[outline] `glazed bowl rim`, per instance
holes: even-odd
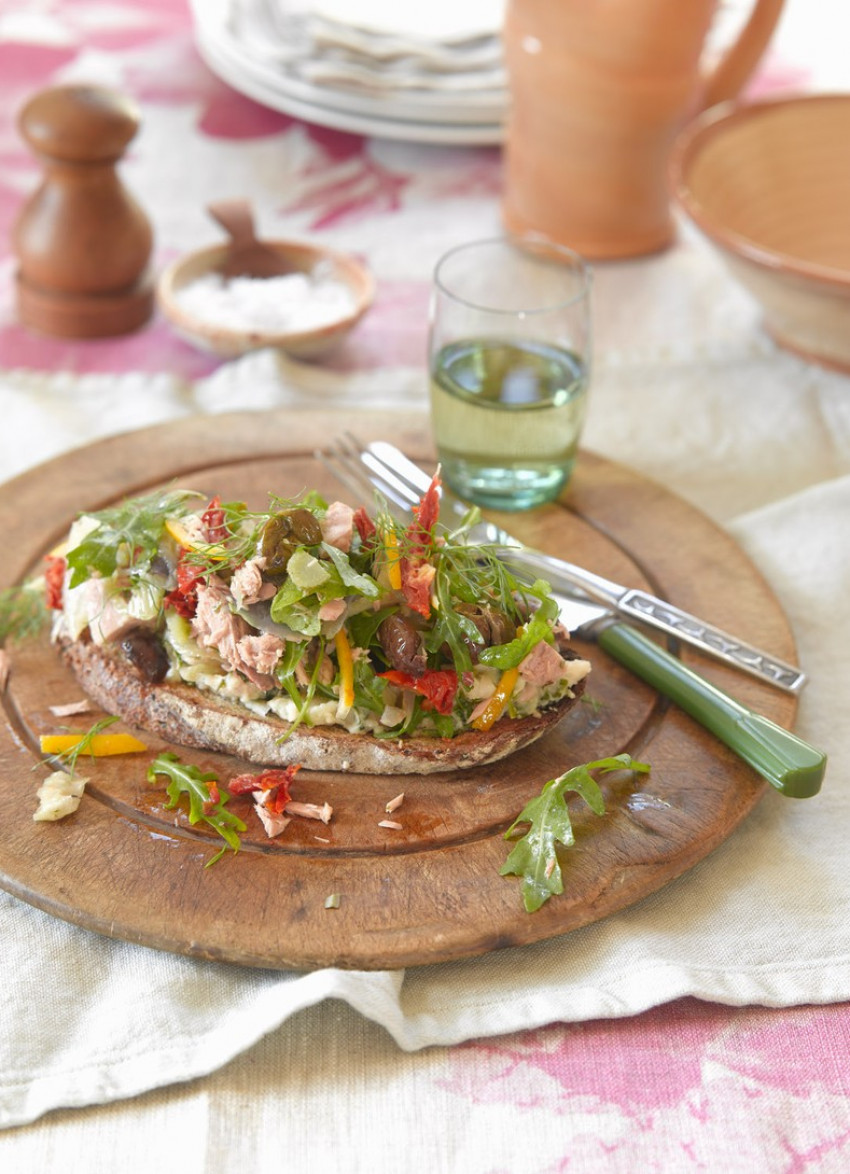
[[[789,275],[842,289],[850,288],[850,269],[836,268],[805,260],[796,255],[769,248],[743,233],[720,225],[701,200],[695,196],[688,182],[689,168],[705,145],[724,133],[728,127],[772,114],[783,107],[834,104],[846,105],[850,111],[850,92],[836,92],[811,94],[786,94],[748,101],[734,100],[719,104],[697,116],[679,135],[672,151],[669,170],[671,191],[680,207],[706,236],[731,254],[778,275]]]

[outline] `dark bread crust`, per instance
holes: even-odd
[[[216,697],[185,683],[150,684],[115,646],[97,645],[87,639],[72,642],[60,639],[57,643],[62,657],[73,670],[84,691],[107,712],[116,714],[132,725],[153,732],[169,742],[227,754],[267,766],[301,765],[304,769],[371,774],[426,774],[457,770],[499,760],[534,741],[562,719],[584,690],[584,680],[573,687],[574,698],[565,698],[535,716],[519,719],[503,719],[490,732],[467,731],[451,739],[419,738],[385,740],[331,726],[298,726],[282,743],[277,740],[292,729],[290,724],[274,716],[258,717],[238,705]]]

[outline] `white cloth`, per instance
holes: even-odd
[[[845,714],[850,568],[845,526],[850,506],[850,380],[777,351],[759,332],[755,310],[700,242],[686,235],[677,249],[645,264],[599,267],[596,283],[598,346],[587,445],[653,476],[728,526],[765,574],[789,614],[810,681],[800,703],[798,731],[831,755],[826,784],[817,799],[793,802],[770,792],[737,833],[691,872],[623,913],[561,938],[472,960],[393,973],[323,971],[307,975],[251,970],[183,958],[100,938],[0,894],[0,1126],[30,1121],[51,1108],[111,1101],[214,1071],[311,1006],[339,999],[386,1030],[399,1047],[408,1052],[552,1022],[624,1016],[688,993],[718,1003],[779,1006],[850,999],[850,890],[846,878],[846,832],[850,787],[850,731]],[[423,371],[404,369],[353,378],[259,354],[224,366],[193,388],[168,377],[43,377],[13,372],[1,377],[6,425],[0,437],[0,455],[6,475],[92,437],[197,412],[292,405],[350,405],[353,384],[361,406],[425,406]],[[321,1050],[329,1012],[315,1015],[313,1047]],[[624,319],[615,308],[632,304],[635,313]]]

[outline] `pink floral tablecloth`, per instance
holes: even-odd
[[[4,1174],[72,1170],[216,1174],[230,1170],[463,1171],[473,1174],[719,1170],[838,1174],[850,1166],[850,952],[838,916],[830,923],[829,978],[783,986],[762,975],[751,997],[662,974],[657,998],[588,991],[551,951],[523,951],[522,971],[544,973],[591,1011],[564,1009],[549,1023],[520,987],[506,1006],[512,962],[500,965],[499,1016],[487,1020],[486,998],[453,1037],[440,1016],[438,967],[361,982],[358,976],[304,983],[286,1016],[273,978],[178,959],[150,969],[148,951],[88,935],[0,893],[0,962],[6,1010],[0,1016],[0,1166]],[[426,409],[424,362],[430,273],[436,257],[453,244],[499,231],[500,153],[496,147],[415,146],[319,128],[258,105],[217,80],[197,54],[186,0],[6,0],[0,6],[0,480],[93,439],[198,413],[324,405],[345,422],[362,407]],[[144,124],[121,173],[153,220],[158,268],[186,249],[219,239],[204,206],[210,199],[250,194],[262,232],[315,239],[363,254],[378,277],[377,303],[343,349],[322,366],[300,363],[266,352],[223,364],[178,338],[159,315],[139,333],[115,340],[71,342],[34,335],[16,321],[10,227],[40,174],[14,123],[21,102],[42,86],[70,80],[105,81],[137,98]],[[806,557],[833,567],[836,607],[848,586],[832,524],[850,499],[850,380],[778,353],[760,330],[757,311],[703,244],[683,226],[678,246],[661,257],[598,269],[595,295],[597,354],[587,445],[657,478],[732,529],[769,574],[781,574],[771,537],[800,544],[810,517],[833,520],[811,536]],[[757,84],[761,89],[850,84],[830,1],[794,0]],[[831,637],[804,624],[805,580],[779,584],[802,646],[845,697],[846,628]],[[803,700],[801,724],[810,739],[843,748],[822,706]],[[117,1058],[106,1027],[142,1005],[152,1010]],[[489,972],[454,965],[444,987],[450,996]],[[773,809],[748,830],[753,848],[785,818]],[[213,1020],[247,993],[246,1015],[218,1032]],[[657,906],[649,905],[634,923],[651,946]],[[686,936],[689,894],[674,904]],[[833,791],[850,786],[846,768],[838,765]],[[165,1036],[153,1061],[145,1034]],[[765,947],[764,972],[783,965]],[[843,798],[834,819],[847,822]]]

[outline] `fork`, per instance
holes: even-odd
[[[802,670],[643,590],[625,587],[576,565],[532,549],[494,523],[483,519],[467,530],[467,541],[494,546],[501,557],[517,569],[546,579],[556,591],[571,598],[596,600],[615,610],[621,616],[656,629],[787,692],[798,694],[807,680]],[[389,505],[408,513],[419,502],[432,477],[388,442],[376,441],[364,446],[350,433],[344,433],[330,449],[316,455],[328,466],[331,459],[337,467],[330,470],[355,494],[381,492]],[[442,488],[442,502],[459,518],[469,513],[470,506]]]
[[[624,622],[608,605],[555,592],[562,622],[574,637],[592,640],[614,658],[672,700],[725,744],[782,794],[797,798],[809,797],[819,792],[826,766],[826,756],[789,731],[749,709],[693,671],[644,634]],[[380,462],[378,472],[365,458],[372,454],[348,436],[328,449],[314,454],[357,498],[380,487],[398,521],[410,521],[412,504],[420,497],[411,498],[408,484]]]

